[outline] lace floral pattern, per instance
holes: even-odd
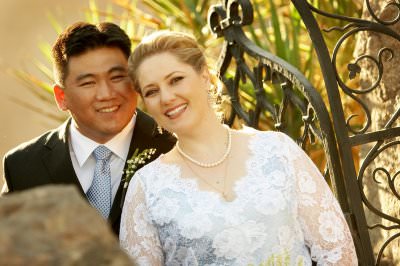
[[[246,175],[235,183],[234,190],[236,197],[232,202],[227,202],[215,192],[199,190],[196,179],[182,178],[179,166],[164,163],[158,159],[138,171],[129,186],[122,215],[120,238],[121,244],[139,265],[257,265],[282,261],[288,265],[311,265],[311,260],[317,261],[318,265],[358,265],[351,236],[340,208],[333,195],[317,169],[301,149],[289,138],[283,134],[275,132],[255,132],[249,143],[251,155],[246,164]]]

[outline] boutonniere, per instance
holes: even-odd
[[[156,150],[155,148],[145,149],[139,153],[139,149],[137,148],[134,152],[131,158],[127,160],[127,166],[125,169],[122,181],[123,183],[123,188],[121,202],[120,206],[122,208],[129,183],[139,166],[145,164],[147,160],[151,159],[151,157],[155,154]]]

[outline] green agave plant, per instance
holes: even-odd
[[[87,22],[96,23],[103,21],[112,21],[119,24],[128,34],[131,38],[134,46],[141,38],[152,30],[161,29],[171,29],[192,33],[203,47],[207,47],[206,52],[211,60],[216,59],[219,53],[219,43],[223,40],[217,40],[211,34],[207,25],[207,12],[211,5],[219,3],[219,1],[203,0],[115,0],[109,4],[105,10],[99,10],[95,0],[89,0],[85,16]],[[253,25],[247,27],[249,38],[265,50],[270,51],[294,65],[319,89],[323,91],[318,65],[313,62],[313,50],[303,25],[298,14],[289,0],[253,0],[255,15]],[[33,62],[44,75],[45,81],[22,71],[16,69],[15,74],[30,88],[39,89],[40,99],[44,99],[43,91],[51,93],[52,77],[50,47],[50,43],[40,43],[39,47],[45,59]],[[313,1],[313,5],[329,12],[352,16],[361,14],[360,4],[356,1],[348,0],[319,1]],[[61,32],[66,25],[62,25],[50,14],[49,21],[57,33]],[[244,85],[244,93],[248,95],[243,97],[245,101],[254,98],[252,88],[248,88]],[[333,41],[327,45],[332,48],[337,37],[331,32],[328,39]],[[347,49],[348,52],[343,54],[343,60],[348,60],[352,55],[353,49]],[[331,22],[327,20],[320,19],[320,24],[327,28]],[[272,93],[277,90],[272,90],[267,93]],[[280,95],[270,95],[275,98]]]
[[[112,21],[120,25],[128,34],[132,40],[133,47],[149,32],[159,29],[168,29],[182,31],[193,34],[205,49],[206,54],[210,60],[210,65],[215,65],[213,60],[217,60],[222,40],[214,38],[207,27],[207,13],[211,5],[221,3],[216,0],[114,0],[103,10],[99,9],[95,0],[89,0],[85,16],[87,22],[96,23],[103,21]],[[307,31],[294,7],[289,0],[252,0],[255,14],[253,24],[245,28],[246,33],[251,40],[260,47],[277,55],[298,68],[320,92],[326,99],[323,81],[317,60],[312,60],[315,56]],[[20,70],[15,70],[15,75],[43,101],[53,105],[52,86],[53,82],[51,66],[50,43],[41,43],[39,47],[45,59],[34,61],[35,66],[43,73],[43,79]],[[313,5],[327,12],[351,16],[359,17],[361,12],[362,0],[314,0],[310,1]],[[254,108],[255,94],[251,84],[241,84],[240,94],[243,105],[249,109]],[[291,130],[296,131],[300,129],[302,122],[300,113],[289,111]],[[265,87],[266,94],[270,101],[279,103],[282,96],[279,89]],[[33,104],[23,103],[32,109],[43,113],[47,116],[57,120],[64,120],[66,115],[38,109]],[[339,62],[350,62],[354,48],[354,44],[349,44],[345,51],[340,54]],[[49,22],[58,34],[67,25],[61,25],[54,16],[49,16]],[[326,40],[329,50],[334,46],[338,37],[337,33],[331,32]],[[328,28],[339,22],[317,17],[322,28]],[[273,123],[267,114],[262,114],[261,121],[264,128],[271,128]],[[315,154],[321,154],[321,148],[316,147]],[[298,132],[289,132],[295,136]]]

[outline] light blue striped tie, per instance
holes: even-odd
[[[111,198],[112,200],[111,191],[111,181],[110,158],[112,153],[109,149],[102,145],[100,145],[94,150],[93,154],[96,160],[96,164],[94,173],[94,177],[91,186],[86,194],[91,205],[97,209],[98,209],[104,218],[108,218],[111,208]]]

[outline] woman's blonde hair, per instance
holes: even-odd
[[[199,73],[207,66],[205,56],[194,38],[187,34],[181,32],[167,31],[157,31],[145,37],[136,47],[129,59],[129,68],[128,66],[129,75],[133,82],[136,91],[140,92],[140,87],[138,81],[138,76],[137,71],[143,61],[147,58],[153,55],[168,52],[174,55],[180,61],[193,67],[193,69]]]

